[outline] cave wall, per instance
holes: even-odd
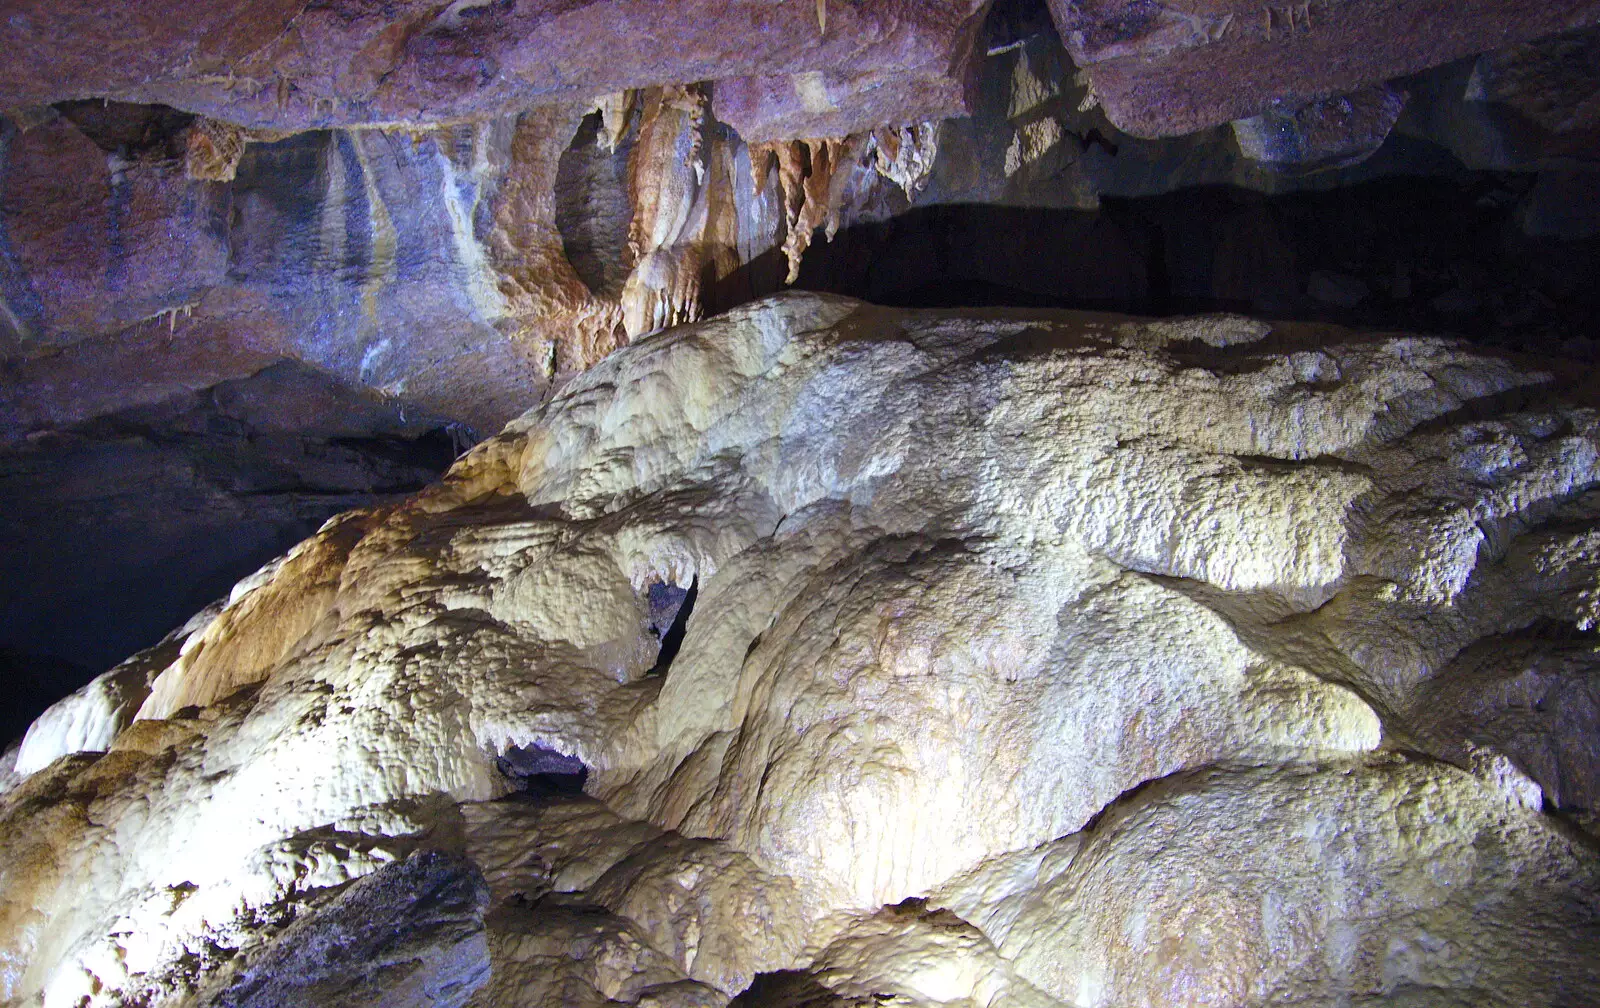
[[[0,19],[0,668],[7,689],[0,753],[0,1005],[34,1006],[723,1005],[1582,1005],[1600,1000],[1595,803],[1600,794],[1595,336],[1600,299],[1600,6],[1592,0],[1347,0],[1261,7],[1232,0],[455,0],[94,4],[19,0]]]
[[[51,73],[20,74],[39,38],[102,38],[117,21],[79,23],[71,5],[11,17],[14,76],[0,88],[5,170],[0,192],[0,296],[8,379],[0,393],[0,435],[11,440],[250,374],[289,358],[486,433],[629,337],[769,293],[794,278],[817,229],[831,235],[941,205],[1078,210],[1095,217],[1056,216],[1018,258],[1048,254],[1042,233],[1059,226],[1078,282],[1056,290],[1058,303],[1138,305],[1149,236],[1106,204],[1218,187],[1279,198],[1387,179],[1425,178],[1488,191],[1492,172],[1508,173],[1498,225],[1531,240],[1519,248],[1488,236],[1478,266],[1494,273],[1535,244],[1594,238],[1596,46],[1592,30],[1521,41],[1554,30],[1538,17],[1513,21],[1490,2],[1448,18],[1418,9],[1411,18],[1451,24],[1451,46],[1414,47],[1415,30],[1372,53],[1340,93],[1253,75],[1238,89],[1244,14],[1218,12],[1233,28],[1219,44],[1191,45],[1168,12],[1114,45],[1083,24],[1091,14],[1115,22],[1114,4],[1068,12],[1011,0],[999,5],[853,4],[802,11],[803,3],[710,5],[658,21],[678,27],[715,12],[730,33],[753,17],[763,45],[734,54],[721,40],[629,35],[634,6],[592,3],[562,14],[502,4],[443,11],[309,8],[273,30],[278,15],[257,5],[222,29],[171,28],[177,13],[155,4],[121,26],[118,45],[161,38],[126,67],[75,62],[68,47],[50,56]],[[1133,129],[1122,104],[1101,104],[1095,76],[1157,51],[1248,105],[1226,120],[1189,123],[1152,93],[1137,114],[1173,116],[1158,129]],[[1193,246],[1203,223],[1245,242],[1279,240],[1298,260],[1342,235],[1305,236],[1247,199],[1191,209],[1170,198],[1134,214],[1162,218],[1170,247]],[[479,53],[543,51],[541,70],[502,61],[495,82],[446,76],[461,95],[385,119],[376,93],[436,94],[406,67],[445,68],[470,43]],[[370,73],[316,74],[282,101],[255,102],[230,56],[284,65],[359,51]],[[676,64],[606,60],[611,77],[549,89],[534,82],[602,37],[613,47],[674,46]],[[1186,263],[1167,261],[1179,297],[1237,300],[1238,283],[1207,284]],[[1030,270],[976,251],[943,254],[978,259],[1022,290]],[[1358,46],[1336,20],[1316,20],[1315,46]],[[1292,297],[1263,298],[1256,310],[1293,313],[1310,280],[1300,268]],[[830,265],[807,276],[807,286],[863,295]],[[1558,28],[1597,16],[1581,4],[1541,5]],[[1104,267],[1078,250],[1084,236],[1129,261]],[[1304,32],[1274,36],[1289,61],[1303,63]],[[858,255],[904,259],[908,275],[927,265],[901,248]],[[999,238],[1015,231],[1000,213],[980,225]],[[1490,54],[1447,62],[1467,40]],[[1350,273],[1388,266],[1353,252]],[[1442,212],[1415,216],[1422,231],[1450,221]],[[936,67],[946,86],[907,81]],[[208,78],[210,66],[229,66],[235,84]],[[775,75],[756,87],[752,60]],[[1086,38],[1111,55],[1089,60]],[[1380,197],[1363,211],[1389,216]]]
[[[1362,24],[1307,8],[1194,12],[969,0],[961,3],[702,3],[671,11],[641,3],[250,6],[193,12],[158,3],[123,12],[70,4],[20,7],[0,28],[10,54],[0,72],[0,426],[17,547],[1,645],[20,667],[93,669],[164,634],[185,610],[339,508],[270,515],[248,494],[264,476],[214,478],[177,413],[276,367],[303,368],[357,401],[376,396],[402,423],[372,422],[349,437],[469,445],[632,339],[796,285],[899,305],[1024,304],[1157,313],[1233,310],[1354,325],[1463,333],[1483,343],[1591,359],[1600,306],[1584,277],[1600,266],[1595,193],[1600,53],[1591,5],[1482,3],[1447,16],[1423,4],[1402,5],[1408,24],[1449,22],[1438,39],[1383,16]],[[205,548],[141,541],[132,513],[192,515],[200,498],[240,518]],[[318,466],[257,445],[247,424],[201,454],[254,454],[246,469],[297,470],[282,485],[317,489],[327,481]],[[93,563],[68,545],[105,500],[152,501],[100,522]],[[77,648],[48,643],[56,628],[104,618],[108,632]],[[425,479],[421,473],[333,482],[368,493]],[[80,475],[91,457],[131,490],[121,498]],[[1325,53],[1359,48],[1363,59],[1331,73],[1305,70]],[[132,586],[164,564],[174,572],[159,602]],[[329,442],[320,420],[292,433],[306,445]],[[411,452],[436,473],[448,459],[425,444]],[[89,602],[122,584],[106,613]],[[130,436],[164,444],[135,452]]]
[[[1158,320],[1028,309],[906,311],[797,291],[643,338],[609,356],[405,501],[345,513],[188,622],[36,720],[0,788],[0,996],[18,1005],[705,1005],[789,1003],[951,1005],[1586,1004],[1598,992],[1595,828],[1600,449],[1592,370],[1559,357],[1504,354],[1452,339],[1213,315]]]

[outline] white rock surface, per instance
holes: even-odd
[[[373,991],[372,962],[339,963],[339,948],[396,957],[394,1004],[711,1006],[796,983],[800,1000],[934,1005],[1575,1004],[1600,999],[1594,956],[1597,856],[1579,831],[1595,791],[1595,747],[1568,735],[1594,720],[1571,660],[1557,671],[1565,711],[1532,745],[1494,719],[1524,693],[1486,693],[1480,641],[1557,632],[1568,654],[1600,618],[1600,429],[1593,409],[1564,402],[1560,365],[1487,356],[1451,342],[1215,317],[1155,322],[1042,312],[901,312],[797,293],[649,338],[615,354],[460,461],[443,482],[393,509],[345,516],[237,588],[221,612],[188,628],[136,701],[103,685],[47,714],[0,808],[0,1004],[280,1004],[296,986],[266,973],[313,962],[317,991]],[[435,884],[462,895],[445,916],[418,908],[416,942],[369,941],[352,906],[382,906],[429,850],[460,859]],[[495,761],[512,747],[545,755],[507,765],[588,768],[583,797],[535,776],[526,795]],[[678,644],[659,585],[694,590]]]
[[[1469,775],[1450,767],[1390,759],[1335,766],[1213,770],[1158,783],[1110,812],[1088,837],[1057,842],[1066,851],[1045,853],[1051,868],[1018,878],[988,870],[944,897],[958,913],[970,906],[987,908],[992,936],[1017,973],[1068,1004],[1088,1006],[1184,1004],[1322,1004],[1386,1002],[1412,1004],[1578,1004],[1593,990],[1600,967],[1593,954],[1600,869],[1591,851],[1550,830],[1537,813],[1497,798]]]

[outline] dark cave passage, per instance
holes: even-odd
[[[543,798],[575,797],[581,795],[588,777],[589,769],[580,758],[567,755],[547,746],[535,744],[521,747],[512,747],[497,759],[497,767],[503,775],[518,782],[524,792],[534,797]]]
[[[830,243],[820,235],[808,251],[796,287],[903,307],[1049,307],[1159,316],[1229,311],[1270,319],[1331,322],[1356,327],[1450,334],[1505,348],[1593,358],[1600,321],[1600,238],[1532,237],[1523,228],[1535,175],[1462,171],[1452,176],[1384,178],[1336,189],[1271,196],[1228,187],[1206,187],[1141,198],[1106,198],[1098,211],[964,204],[917,207],[887,221],[844,228]]]
[[[399,408],[295,363],[283,363],[246,378],[31,439],[19,449],[0,454],[0,671],[12,685],[0,714],[0,745],[19,735],[48,705],[123,659],[153,644],[265,563],[289,549],[339,512],[395,501],[435,480],[458,455],[461,432],[431,420],[406,420]]]

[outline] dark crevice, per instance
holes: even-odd
[[[665,676],[681,648],[698,593],[697,579],[686,588],[658,582],[650,586],[649,597],[651,616],[651,632],[659,636],[661,643],[656,661],[647,674],[653,676]]]
[[[529,746],[510,748],[495,761],[501,774],[519,783],[524,792],[533,796],[551,798],[576,797],[583,794],[589,768],[581,759],[535,743]]]
[[[613,299],[620,296],[632,265],[627,247],[632,208],[628,189],[628,161],[635,143],[632,128],[613,151],[606,150],[600,139],[606,127],[599,113],[592,113],[582,121],[568,150],[560,158],[555,189],[555,221],[567,260],[584,283],[596,296]]]
[[[863,999],[846,998],[821,985],[812,975],[799,970],[784,970],[756,975],[751,984],[730,1003],[730,1008],[826,1008],[830,1006],[863,1005],[874,1003]]]
[[[1085,821],[1074,834],[1086,836],[1096,830],[1113,809],[1124,807],[1142,793],[1159,783],[1180,779],[1192,771],[1179,770],[1173,774],[1163,777],[1156,777],[1144,780],[1124,790],[1115,798],[1108,802]]]
[[[283,361],[246,378],[231,380],[35,437],[0,455],[0,655],[29,686],[18,694],[64,695],[128,655],[159,642],[166,633],[263,564],[315,532],[327,518],[351,508],[378,505],[426,486],[448,467],[470,433],[435,418],[402,415],[399,405],[302,365]]]
[[[196,116],[162,105],[134,104],[96,99],[62,101],[54,106],[55,111],[68,120],[104,152],[130,158],[153,160],[178,159],[184,157],[185,143],[184,134]]]

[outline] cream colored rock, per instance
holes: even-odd
[[[1591,848],[1551,828],[1538,813],[1505,801],[1456,768],[1387,759],[1330,766],[1204,772],[1157,784],[1116,808],[1085,838],[1069,838],[1041,856],[1050,867],[1019,873],[1016,855],[956,886],[941,901],[956,909],[984,910],[991,936],[1019,974],[1069,1004],[1085,1005],[1356,1003],[1564,1005],[1584,1002],[1597,981],[1590,939],[1600,922],[1593,894],[1600,872]]]
[[[221,612],[205,626],[184,638],[179,657],[153,680],[137,717],[162,720],[188,706],[208,706],[241,686],[261,680],[264,672],[282,663],[331,610],[345,557],[379,515],[355,510],[333,518],[315,535],[235,586]]]
[[[916,1004],[1197,1004],[1426,997],[1556,1003],[1518,977],[1525,964],[1571,1004],[1600,997],[1590,955],[1596,856],[1540,811],[1540,782],[1579,815],[1593,767],[1559,724],[1536,752],[1508,739],[1481,706],[1419,707],[1471,673],[1457,658],[1478,642],[1536,627],[1578,635],[1597,618],[1600,514],[1590,498],[1600,443],[1593,410],[1563,402],[1554,366],[1480,355],[1460,343],[1215,317],[1157,322],[1041,312],[902,312],[798,293],[648,337],[613,354],[458,462],[441,483],[384,512],[346,516],[245,583],[154,677],[139,720],[107,739],[127,705],[73,703],[39,730],[51,757],[0,800],[0,1003],[75,1008],[179,1001],[245,962],[288,962],[293,920],[338,920],[349,884],[440,849],[481,873],[488,908],[451,917],[449,968],[410,970],[407,990],[451,990],[443,1003],[717,1005],[779,970],[844,1003],[883,995]],[[585,794],[518,795],[496,760],[513,749],[586,776]],[[1385,746],[1451,759],[1464,768],[1374,754]],[[326,965],[328,989],[365,981]]]
[[[625,920],[585,908],[548,906],[535,913],[524,910],[500,911],[489,919],[491,978],[469,1003],[474,1008],[498,1008],[557,1004],[582,1008],[626,1004],[649,1008],[721,1008],[727,997],[703,985],[686,979]]]
[[[800,966],[801,927],[808,918],[792,880],[764,872],[747,856],[720,843],[675,837],[634,853],[611,868],[590,890],[590,898],[635,923],[655,948],[665,953],[687,976],[731,995],[746,989],[756,974]]]
[[[1061,1004],[1019,977],[982,933],[950,911],[926,911],[921,900],[912,900],[850,923],[824,950],[810,970],[820,984],[854,1003],[873,1004],[889,999],[897,1005],[928,1005],[1015,1006],[1019,1008],[1056,1008]]]
[[[1475,743],[1499,750],[1536,781],[1553,807],[1591,813],[1600,807],[1600,648],[1579,634],[1567,639],[1544,639],[1530,634],[1489,638],[1468,648],[1421,689],[1409,714],[1412,721],[1444,743]]]

